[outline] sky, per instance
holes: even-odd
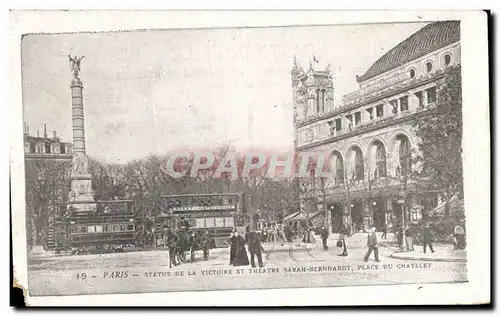
[[[343,95],[359,88],[354,76],[362,74],[383,54],[422,27],[425,23],[399,23],[395,24],[381,24],[295,27],[168,30],[59,34],[36,34],[24,36],[21,45],[24,121],[30,128],[30,135],[43,134],[43,124],[47,124],[47,133],[51,136],[54,129],[63,141],[72,142],[70,72],[68,54],[85,57],[81,63],[81,79],[84,85],[84,105],[87,154],[98,159],[113,162],[124,162],[154,154],[161,154],[181,149],[198,150],[215,148],[219,143],[231,143],[239,150],[243,151],[250,147],[264,150],[287,151],[293,149],[292,92],[290,73],[294,55],[306,71],[313,53],[320,62],[313,65],[318,70],[323,70],[330,63],[334,72],[335,103],[340,104]]]

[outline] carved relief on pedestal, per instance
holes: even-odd
[[[88,160],[87,156],[82,153],[75,153],[72,163],[72,175],[88,175]]]

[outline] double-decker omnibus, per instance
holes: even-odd
[[[213,246],[218,247],[226,247],[228,237],[233,229],[237,229],[239,225],[238,220],[239,215],[246,213],[245,201],[244,194],[238,193],[214,193],[210,194],[198,194],[166,195],[162,196],[164,208],[161,214],[155,218],[157,233],[164,230],[166,227],[176,229],[183,225],[182,221],[188,222],[190,230],[201,232],[200,233],[208,230],[213,240]]]
[[[131,200],[113,200],[111,201],[95,201],[96,207],[95,212],[73,212],[70,210],[61,218],[57,219],[55,223],[54,236],[49,236],[55,240],[55,249],[74,248],[88,248],[104,246],[126,246],[135,244],[136,234],[135,219],[136,215],[133,208],[133,204]],[[66,208],[66,204],[60,204],[60,208]],[[59,212],[64,214],[64,211]]]

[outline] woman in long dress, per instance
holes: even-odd
[[[233,266],[245,266],[250,264],[245,246],[246,242],[244,238],[240,236],[238,232],[234,232],[235,238],[235,249],[234,258],[233,263],[232,261]]]
[[[234,231],[232,232],[231,232],[229,241],[230,245],[230,255],[229,264],[232,265],[235,257],[236,246],[236,242],[235,231]]]

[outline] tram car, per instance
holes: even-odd
[[[198,194],[166,195],[162,196],[164,208],[161,214],[155,218],[157,235],[158,236],[164,235],[165,229],[171,229],[176,232],[185,229],[195,233],[198,237],[208,231],[212,241],[212,248],[223,247],[228,247],[227,241],[231,232],[237,228],[237,218],[239,214],[246,213],[245,200],[245,196],[240,193],[213,193],[211,194]],[[165,244],[164,238],[157,238],[157,247]]]

